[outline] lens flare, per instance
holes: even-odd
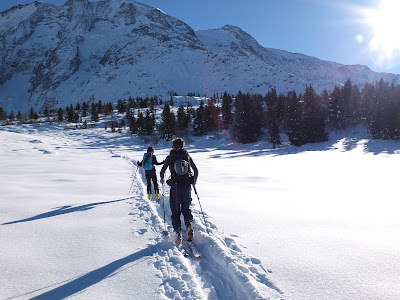
[[[400,1],[396,0],[381,0],[381,1],[377,9],[368,11],[367,22],[371,26],[373,37],[369,44],[370,49],[377,59],[377,64],[382,65],[387,62],[393,61],[396,58],[400,57],[400,33],[399,35],[400,21],[399,15],[400,9]]]

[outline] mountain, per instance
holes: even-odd
[[[226,91],[230,93],[244,92],[264,94],[274,87],[280,92],[296,91],[302,93],[306,85],[311,84],[317,92],[332,90],[335,85],[342,84],[348,79],[359,86],[367,82],[375,82],[382,78],[390,83],[400,84],[400,75],[373,72],[368,67],[359,65],[344,65],[282,50],[264,48],[253,38],[238,27],[227,25],[219,29],[195,31],[188,25],[156,8],[130,0],[106,0],[95,2],[84,0],[69,0],[63,5],[36,2],[11,8],[0,14],[0,53],[1,57],[0,76],[0,104],[6,111],[17,110],[27,111],[31,107],[38,109],[45,107],[62,107],[84,101],[114,101],[139,96],[159,96],[165,99],[171,91],[181,94],[193,92],[209,96]]]

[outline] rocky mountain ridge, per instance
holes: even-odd
[[[238,27],[227,25],[219,29],[195,31],[188,25],[156,8],[130,0],[106,0],[95,2],[84,0],[69,0],[63,5],[36,2],[26,5],[20,5],[2,12],[0,16],[0,106],[7,110],[26,111],[30,108],[61,107],[83,101],[114,101],[139,96],[159,96],[167,100],[171,91],[181,94],[192,92],[208,96],[226,91],[233,94],[239,91],[264,94],[274,87],[283,93],[295,90],[301,94],[309,83],[319,92],[325,89],[330,90],[350,78],[352,82],[361,86],[366,82],[375,82],[382,78],[390,83],[400,84],[400,75],[374,72],[364,65],[344,65],[282,50],[264,48],[253,38]]]

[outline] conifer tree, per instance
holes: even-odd
[[[82,117],[87,117],[87,114],[90,107],[89,106],[86,102],[83,102],[82,107]]]
[[[205,120],[205,115],[206,113],[204,103],[203,101],[200,101],[200,103],[199,107],[195,111],[194,115],[193,128],[193,134],[196,136],[201,136],[206,134],[207,132],[207,130]]]
[[[337,86],[336,85],[333,91],[330,96],[330,101],[328,105],[328,114],[329,124],[331,128],[335,130],[340,129],[342,129],[341,118],[340,119],[341,110],[341,106],[342,90]]]
[[[255,142],[262,132],[262,112],[261,107],[256,106],[256,95],[251,96],[248,94],[243,94],[239,91],[235,101],[235,108],[233,130],[233,135],[236,141],[243,144]]]
[[[304,102],[304,108],[302,122],[303,135],[306,143],[314,143],[327,141],[328,137],[325,127],[325,110],[322,104],[321,98],[317,96],[317,95],[311,85],[305,89],[306,90],[302,98]]]
[[[350,115],[349,117],[350,121],[350,125],[354,126],[360,124],[363,120],[362,102],[361,95],[359,88],[357,86],[353,85],[351,92],[350,107],[349,105],[350,111]]]
[[[131,133],[134,134],[137,132],[137,123],[134,114],[134,108],[131,108],[127,110],[126,114],[126,118],[127,118],[130,130]]]
[[[75,112],[73,107],[72,104],[71,104],[68,110],[67,117],[67,121],[69,122],[73,122],[74,120],[74,116]]]
[[[387,82],[384,82],[382,78],[377,84],[376,89],[376,93],[377,101],[373,111],[370,123],[369,129],[371,134],[374,139],[393,139],[397,137],[396,121],[398,114],[396,110],[396,103],[399,100],[395,100],[392,96],[394,95],[391,90]]]
[[[172,139],[172,138],[176,133],[176,120],[175,116],[168,103],[165,103],[162,113],[161,120],[161,122],[159,130],[161,134],[161,137],[168,141]]]
[[[127,109],[136,108],[137,104],[135,100],[135,99],[130,96],[128,99]]]
[[[267,108],[266,112],[268,113],[266,118],[267,122],[267,126],[269,137],[269,141],[273,146],[274,150],[277,144],[279,147],[282,143],[282,139],[280,135],[280,130],[282,119],[281,121],[280,115],[278,97],[275,89],[273,89],[266,94],[265,100]],[[284,99],[279,99],[282,101]]]
[[[48,121],[50,121],[50,111],[48,107],[46,107],[44,111],[44,114]]]
[[[350,109],[351,105],[352,91],[352,85],[350,79],[348,79],[345,83],[342,89],[342,96],[340,104],[340,116],[339,114],[340,127],[343,129],[347,129],[352,121],[350,119],[352,114]]]
[[[146,135],[153,135],[154,133],[155,122],[155,118],[150,109],[147,109],[146,111],[146,115],[144,119],[143,133]]]
[[[138,112],[137,121],[137,133],[141,135],[145,134],[144,133],[144,127],[145,123],[144,116],[142,111],[140,111]]]
[[[93,103],[92,102],[91,117],[92,121],[94,122],[98,122],[99,120],[98,110],[95,104]]]
[[[7,114],[5,110],[1,107],[0,108],[0,120],[6,120],[7,118]]]
[[[232,97],[225,92],[222,98],[222,120],[224,124],[224,128],[227,129],[230,127],[233,121],[233,117],[232,106],[233,102]]]
[[[31,107],[29,115],[30,120],[37,119],[39,118],[38,114],[34,111],[33,107]]]
[[[25,122],[25,118],[23,114],[19,111],[17,115],[17,118],[18,120],[21,124]]]
[[[362,118],[367,122],[365,123],[370,124],[372,115],[376,104],[377,103],[376,94],[376,89],[374,85],[370,83],[366,83],[363,87],[361,91],[362,105],[361,111],[362,115]]]
[[[97,106],[97,115],[101,114],[103,109],[102,101],[100,100],[99,99]]]
[[[125,113],[126,111],[126,104],[124,100],[118,100],[117,105],[116,107],[119,113]]]
[[[285,122],[286,124],[286,132],[288,136],[289,142],[293,145],[298,147],[306,143],[303,135],[302,128],[302,122],[303,104],[300,100],[295,91],[289,93],[287,98]]]
[[[177,116],[177,128],[178,134],[184,136],[188,137],[191,119],[190,115],[187,108],[186,110],[183,105],[183,103],[181,103],[178,109]]]
[[[64,120],[64,112],[62,108],[59,108],[58,113],[58,121],[61,122]]]
[[[10,121],[13,122],[15,121],[15,116],[13,111],[11,111],[11,113],[9,117]]]
[[[74,123],[78,123],[80,119],[79,114],[77,111],[75,111],[73,117],[73,121]]]
[[[215,131],[217,128],[217,124],[219,121],[219,115],[218,110],[215,105],[213,99],[209,99],[207,103],[207,106],[205,106],[204,115],[204,117],[205,129],[207,133],[210,132]]]

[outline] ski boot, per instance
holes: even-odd
[[[176,234],[177,234],[176,239],[176,243],[179,244],[181,243],[182,239],[182,237],[181,228],[177,228],[179,229],[175,230]]]
[[[155,196],[157,201],[161,200],[160,199],[160,197],[159,193],[156,193]]]
[[[191,242],[193,240],[193,236],[194,232],[193,227],[194,226],[190,225],[187,228],[187,241]]]

